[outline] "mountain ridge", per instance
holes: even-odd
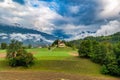
[[[83,39],[79,39],[70,41],[68,43],[71,45],[69,46],[73,46],[73,45],[78,48],[79,48],[81,41],[86,40],[94,40],[100,42],[105,42],[116,43],[120,42],[120,32],[117,32],[111,35],[105,36],[96,36],[98,37],[94,36],[96,37],[92,36],[89,36]]]
[[[8,43],[11,42],[9,41],[13,39],[23,42],[25,44],[31,44],[35,46],[38,45],[36,46],[43,45],[50,44],[50,43],[58,38],[59,37],[53,36],[53,35],[42,32],[35,30],[23,28],[16,26],[2,25],[0,25],[0,42],[4,42]]]

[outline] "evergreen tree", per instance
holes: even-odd
[[[7,47],[7,43],[1,43],[1,49],[6,49]]]
[[[78,53],[79,51],[79,56],[82,57],[84,57],[89,58],[92,51],[92,44],[90,40],[85,40],[81,42],[80,47]]]

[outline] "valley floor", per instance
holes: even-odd
[[[51,51],[50,51],[46,48],[40,48],[42,49],[37,48],[35,49],[29,49],[28,51],[33,53],[35,58],[35,65],[34,65],[27,69],[25,68],[20,67],[14,68],[8,66],[5,59],[4,59],[6,54],[5,54],[6,52],[2,50],[0,50],[0,80],[120,80],[120,78],[117,78],[109,76],[102,75],[100,72],[100,68],[101,66],[94,63],[87,59],[83,59],[78,57],[77,51],[73,50],[69,48],[64,48],[66,49],[61,48],[57,48]]]

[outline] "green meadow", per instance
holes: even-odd
[[[49,50],[46,48],[37,49],[39,48],[35,49],[31,49],[27,51],[33,52],[31,51],[36,52],[34,55],[36,60],[35,61],[36,64],[34,66],[30,67],[30,69],[35,70],[48,70],[64,72],[75,73],[83,74],[94,75],[101,75],[100,72],[100,66],[92,62],[87,59],[83,59],[78,57],[79,56],[73,56],[69,54],[72,53],[76,53],[77,55],[77,51],[75,50],[70,49],[72,48],[58,48],[51,50]]]
[[[0,50],[0,55],[2,53],[6,53],[6,50]]]
[[[73,56],[69,53],[72,53],[77,54],[77,51],[70,48],[57,48],[50,50],[49,50],[46,48],[32,48],[34,49],[29,49],[26,51],[31,52],[34,54],[35,60],[34,59],[35,63],[35,64],[27,69],[23,67],[17,67],[15,68],[9,67],[5,59],[1,58],[3,59],[0,59],[0,70],[2,71],[6,70],[4,71],[9,70],[7,71],[12,70],[19,70],[38,71],[44,70],[45,71],[51,71],[64,72],[77,74],[94,75],[99,75],[97,76],[103,75],[100,72],[100,70],[101,66],[94,63],[87,59],[83,59],[78,57],[79,56]],[[5,55],[5,50],[0,50],[0,53],[2,54],[4,53]]]

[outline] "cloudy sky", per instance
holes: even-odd
[[[0,24],[13,25],[16,23],[20,24],[19,28],[20,27],[27,28],[36,30],[50,34],[52,34],[58,36],[64,36],[66,37],[71,36],[72,39],[77,39],[81,37],[81,33],[85,32],[89,32],[90,33],[86,33],[86,36],[90,34],[99,36],[102,35],[108,35],[112,34],[116,32],[120,32],[120,0],[0,0]]]

